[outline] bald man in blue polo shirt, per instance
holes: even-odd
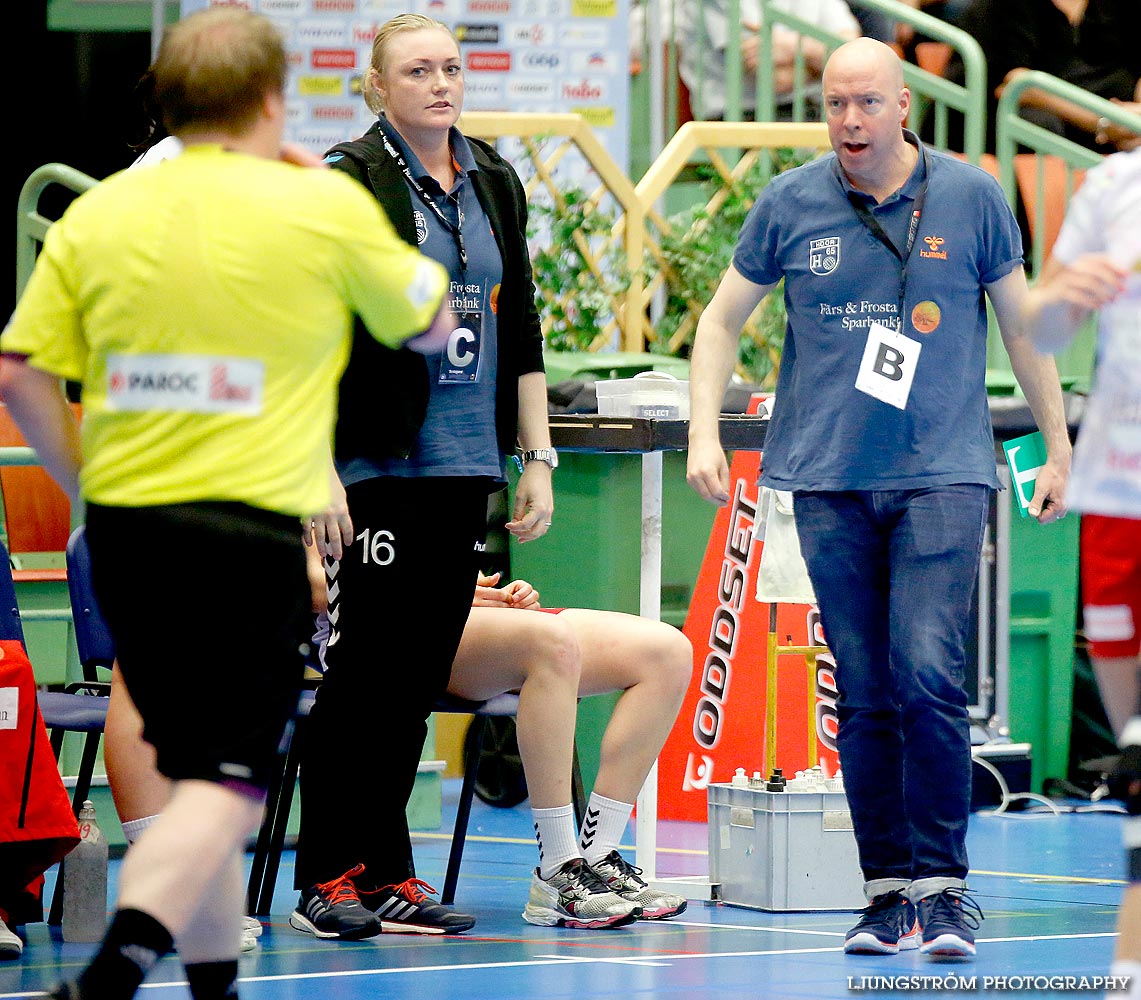
[[[793,492],[799,540],[837,667],[840,754],[869,905],[844,941],[847,953],[893,954],[910,948],[938,956],[971,957],[982,911],[966,892],[971,766],[964,649],[990,495],[998,486],[985,384],[987,325],[984,291],[995,309],[1010,362],[1048,447],[1029,512],[1044,524],[1061,516],[1072,454],[1053,359],[1038,354],[1022,332],[1020,308],[1027,291],[1019,229],[999,186],[983,171],[925,147],[903,125],[911,105],[898,56],[884,43],[862,37],[837,49],[823,71],[823,100],[833,154],[778,176],[761,192],[742,230],[732,264],[700,321],[692,355],[688,482],[717,505],[729,502],[728,467],[718,437],[719,406],[734,365],[741,328],[760,301],[783,279],[788,324],[774,408],[763,455],[762,485]]]

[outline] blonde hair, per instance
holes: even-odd
[[[413,13],[406,13],[395,16],[383,24],[378,30],[371,47],[370,66],[362,83],[362,95],[367,106],[374,114],[381,114],[384,109],[383,99],[377,86],[377,79],[383,76],[387,66],[389,44],[399,34],[422,30],[443,30],[458,44],[454,34],[447,24],[425,15]]]
[[[288,65],[283,36],[270,20],[260,15],[233,7],[216,7],[193,13],[167,28],[152,70],[154,83],[153,94],[167,130],[173,132],[186,128],[217,128],[235,134],[250,126],[258,118],[266,94],[284,94]]]

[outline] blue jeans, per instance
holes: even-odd
[[[976,483],[920,489],[847,492],[797,492],[794,501],[799,540],[820,609],[825,639],[837,662],[839,755],[865,879],[965,878],[968,866],[965,839],[970,807],[971,763],[967,698],[964,688],[965,647],[991,489]]]

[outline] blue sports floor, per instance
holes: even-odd
[[[991,988],[985,977],[1105,976],[1111,961],[1117,905],[1122,891],[1121,815],[1112,813],[973,815],[970,829],[971,885],[986,914],[973,962],[937,963],[915,952],[888,957],[844,956],[840,944],[854,917],[849,913],[770,913],[694,900],[678,918],[601,932],[532,927],[520,918],[536,853],[526,804],[506,811],[475,801],[456,905],[478,916],[476,928],[455,938],[388,934],[359,943],[324,942],[292,930],[286,922],[293,905],[291,853],[284,857],[272,914],[256,951],[241,957],[242,1000],[344,1000],[350,998],[481,1000],[653,997],[794,1000],[905,993],[910,996],[946,996],[950,990],[988,997],[1017,992],[1052,995],[1051,990]],[[32,997],[80,969],[94,946],[61,943],[57,932],[40,923],[30,926],[22,960],[0,964],[0,998]],[[662,822],[659,827],[658,876],[707,874],[705,825]],[[448,833],[415,835],[419,876],[439,888],[446,864]],[[148,1000],[186,1000],[178,959],[169,956],[156,967],[140,995]],[[444,830],[451,830],[459,781],[445,781]],[[926,990],[920,977],[958,977]],[[897,977],[893,987],[860,977]]]

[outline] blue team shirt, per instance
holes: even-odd
[[[998,184],[986,171],[930,149],[901,189],[877,206],[869,196],[861,196],[895,246],[903,250],[915,200],[926,180],[927,192],[909,264],[904,307],[899,309],[900,262],[863,222],[847,198],[851,189],[833,154],[776,176],[761,192],[742,229],[734,258],[734,267],[751,282],[768,285],[783,279],[788,321],[773,415],[765,442],[762,482],[771,488],[790,490],[881,490],[980,482],[997,489],[993,437],[985,387],[987,318],[983,287],[1005,276],[1022,262],[1021,232]],[[906,408],[901,410],[857,390],[854,386],[872,320],[898,331],[901,314],[903,334],[923,344]]]
[[[453,127],[450,139],[454,159],[459,168],[453,190],[445,193],[396,131],[382,116],[379,126],[407,163],[411,174],[431,196],[453,227],[462,220],[461,230],[468,261],[466,272],[461,266],[458,244],[451,229],[424,203],[419,195],[409,186],[420,252],[444,265],[450,276],[449,304],[460,321],[460,330],[453,334],[447,352],[426,356],[431,392],[425,419],[408,458],[376,462],[358,457],[339,470],[345,486],[381,475],[409,477],[430,476],[488,476],[498,480],[504,478],[504,459],[499,452],[495,427],[495,389],[498,372],[497,298],[503,270],[502,258],[488,219],[477,196],[471,177],[478,169],[466,139]]]

